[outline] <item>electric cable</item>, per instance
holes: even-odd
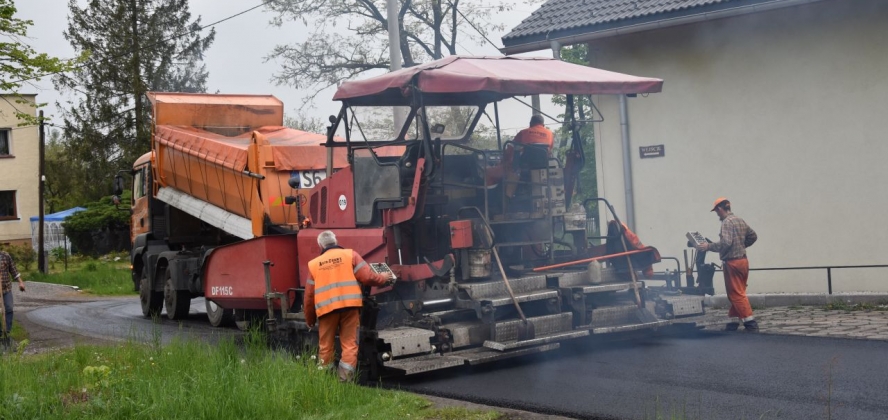
[[[140,52],[153,47],[164,42],[179,38],[199,32],[244,14],[273,2],[274,0],[267,0],[260,4],[235,14],[189,31],[176,34],[151,44],[145,45],[138,48]],[[41,78],[58,74],[62,74],[85,67],[87,63],[75,66],[69,70],[46,73],[28,78],[21,79],[9,83],[16,84],[41,79]],[[128,52],[110,56],[109,59],[116,59],[130,54],[134,51],[126,51]]]

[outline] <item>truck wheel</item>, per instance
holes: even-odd
[[[140,282],[139,292],[140,296],[140,300],[143,316],[150,318],[159,315],[163,306],[163,293],[154,291],[153,288],[152,282],[149,276],[147,267],[143,267]]]
[[[231,321],[233,321],[233,310],[229,309],[224,309],[211,300],[206,299],[206,312],[211,325],[214,327],[222,327],[230,325]]]
[[[164,300],[167,317],[172,320],[178,320],[187,317],[190,309],[190,294],[187,290],[183,291],[175,289],[175,285],[172,278],[172,270],[168,267],[166,271],[166,278],[164,290]]]

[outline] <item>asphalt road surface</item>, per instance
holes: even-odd
[[[390,384],[404,390],[502,407],[580,418],[656,419],[658,413],[662,418],[701,419],[888,419],[888,342],[790,336],[702,332],[683,335],[669,334],[626,341],[578,340],[562,344],[562,349],[527,358],[509,360],[474,368],[460,368],[402,379]],[[42,326],[95,338],[167,343],[175,339],[213,340],[243,334],[233,328],[213,329],[205,318],[203,299],[194,299],[190,317],[178,322],[162,318],[157,322],[143,318],[137,298],[126,298],[38,307],[27,312],[28,321]]]
[[[222,337],[241,335],[239,331],[233,327],[225,328],[215,328],[210,325],[205,313],[205,303],[202,297],[192,300],[189,315],[186,319],[175,321],[169,320],[164,314],[156,320],[143,318],[138,297],[130,297],[113,300],[101,300],[42,307],[28,311],[25,315],[29,321],[43,327],[67,331],[79,335],[106,340],[124,341],[129,340],[146,343],[159,342],[166,344],[175,339],[199,339],[212,342]]]
[[[392,385],[409,391],[529,411],[580,418],[629,419],[679,418],[684,419],[887,419],[888,412],[888,342],[738,333],[697,333],[618,342],[579,341],[564,345],[557,351],[515,361],[504,361],[476,368],[426,374],[415,378],[405,378]]]

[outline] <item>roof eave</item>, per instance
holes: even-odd
[[[650,17],[634,19],[589,27],[550,32],[544,36],[537,34],[522,37],[508,38],[503,38],[504,47],[499,50],[504,54],[509,55],[537,51],[552,48],[553,42],[563,46],[576,44],[601,39],[694,23],[749,14],[818,2],[824,0],[765,0],[753,4],[705,10],[693,9]]]

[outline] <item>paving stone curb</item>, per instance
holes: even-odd
[[[841,302],[849,304],[866,303],[884,303],[888,302],[888,294],[882,293],[849,293],[835,294],[800,293],[796,294],[748,294],[750,304],[755,308],[785,307],[794,306],[812,306],[825,305],[831,303]],[[726,295],[715,295],[704,297],[704,306],[711,308],[728,308],[730,305]]]

